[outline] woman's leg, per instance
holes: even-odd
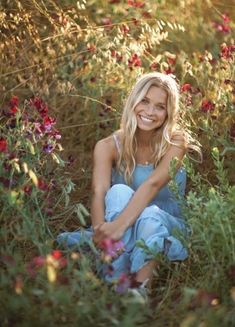
[[[110,188],[107,193],[105,197],[105,220],[108,222],[115,220],[127,205],[134,193],[132,189],[126,185],[122,184],[116,184]],[[119,255],[112,263],[113,272],[112,275],[107,275],[105,272],[103,273],[104,277],[107,281],[111,281],[119,278],[122,273],[130,273],[130,251],[134,248],[133,230],[130,226],[123,235],[122,239],[124,246],[124,252]]]
[[[143,240],[145,244],[150,251],[147,251],[135,245],[130,258],[131,262],[131,271],[137,273],[136,279],[141,282],[145,281],[147,279],[152,277],[154,268],[156,267],[156,261],[153,259],[155,254],[161,252],[167,256],[169,260],[184,260],[187,256],[187,251],[181,242],[172,235],[174,228],[179,229],[183,229],[183,225],[182,221],[162,210],[155,205],[145,208],[137,220],[134,226],[134,237],[135,241],[139,240]]]

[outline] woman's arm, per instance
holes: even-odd
[[[93,156],[93,164],[92,185],[92,189],[91,212],[91,218],[93,229],[104,222],[104,214],[105,210],[104,205],[104,201],[105,195],[111,184],[111,173],[113,157],[113,142],[110,137],[108,137],[97,142],[94,149]]]
[[[100,238],[96,238],[99,242],[103,237],[109,237],[115,240],[120,239],[127,228],[133,225],[137,218],[145,208],[156,195],[162,187],[168,183],[171,179],[169,173],[171,160],[175,157],[179,158],[179,162],[181,162],[186,152],[186,147],[180,147],[176,145],[171,145],[166,153],[161,160],[158,166],[150,176],[136,191],[126,207],[120,214],[113,223],[106,223],[99,227],[99,232]],[[183,136],[177,136],[176,141],[181,141],[180,137],[184,143]],[[180,168],[180,163],[178,163],[177,168]]]

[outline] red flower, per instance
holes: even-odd
[[[52,127],[52,126],[56,124],[56,119],[48,116],[45,116],[43,120],[43,124],[44,124],[43,126],[46,131],[51,131]]]
[[[151,69],[154,70],[158,70],[159,68],[159,64],[155,62],[153,62],[150,66]]]
[[[47,185],[42,179],[38,179],[38,188],[43,191],[48,191],[49,189],[48,183]]]
[[[167,74],[173,74],[174,72],[174,70],[170,67],[169,67],[163,71]]]
[[[177,58],[177,57],[173,55],[170,57],[170,56],[166,58],[168,59],[166,59],[169,65],[175,65]]]
[[[220,57],[226,59],[232,59],[233,55],[232,53],[235,52],[235,45],[228,45],[227,47],[226,43],[223,43],[221,46],[221,50]]]
[[[132,58],[128,59],[128,67],[131,68],[132,68],[132,66],[136,67],[140,67],[142,65],[141,60],[137,54],[135,53],[130,57]]]
[[[59,260],[62,256],[62,252],[59,250],[53,250],[51,254],[52,256],[55,260]]]
[[[24,193],[28,195],[30,195],[32,191],[32,187],[28,185],[25,185],[23,188]]]
[[[230,21],[230,19],[228,15],[226,14],[222,14],[222,18],[225,23],[229,23]]]
[[[129,0],[127,1],[129,6],[130,6],[138,8],[143,8],[145,5],[145,3],[137,0]]]
[[[9,114],[15,115],[18,111],[17,107],[14,107],[10,108],[9,112],[11,113]]]
[[[19,103],[19,98],[17,96],[13,96],[10,100],[10,104],[11,108],[14,107],[18,107]]]
[[[38,97],[34,97],[30,99],[30,104],[34,106],[38,111],[41,116],[41,117],[45,117],[46,116],[48,112],[48,108],[47,104],[42,101],[43,100]]]
[[[202,112],[206,112],[213,111],[215,107],[215,104],[213,103],[209,100],[206,100],[206,99],[202,101],[201,110]]]
[[[193,90],[192,89],[192,88],[191,84],[186,83],[182,85],[180,89],[181,92],[185,92]]]
[[[6,152],[7,150],[7,141],[5,139],[1,138],[0,141],[0,152]]]

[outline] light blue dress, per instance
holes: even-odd
[[[143,240],[148,248],[154,253],[163,253],[170,261],[183,260],[187,258],[188,254],[187,250],[183,244],[176,235],[180,234],[185,237],[187,234],[187,228],[182,216],[179,203],[169,188],[168,184],[160,190],[148,206],[142,212],[136,220],[134,224],[126,230],[122,239],[124,244],[125,250],[119,257],[112,262],[113,271],[112,275],[103,272],[103,276],[108,282],[118,278],[123,272],[128,273],[134,273],[141,269],[153,256],[135,244],[137,240]],[[113,221],[127,205],[134,193],[138,188],[150,175],[153,171],[153,165],[143,165],[137,164],[133,173],[133,183],[128,187],[122,175],[118,173],[115,169],[112,169],[111,187],[106,194],[105,199],[105,220],[109,222]],[[70,247],[88,242],[91,242],[93,232],[91,227],[87,229],[74,232],[66,232],[61,234],[56,238],[59,244],[63,243]],[[185,193],[186,181],[186,173],[184,169],[180,168],[175,176],[175,180],[178,186],[179,193],[183,197]],[[117,148],[120,152],[119,144],[115,133],[114,137]]]

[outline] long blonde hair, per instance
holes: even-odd
[[[151,141],[151,147],[153,154],[152,159],[154,163],[154,169],[166,152],[171,143],[181,147],[196,150],[201,155],[200,146],[199,142],[194,139],[188,130],[180,125],[178,116],[179,110],[179,86],[172,76],[156,72],[152,72],[143,75],[139,78],[130,93],[126,101],[123,111],[120,127],[123,133],[123,136],[121,140],[121,150],[117,165],[117,169],[122,172],[127,183],[131,184],[133,174],[136,164],[135,156],[137,151],[137,142],[136,138],[137,122],[136,116],[134,110],[136,106],[145,96],[151,86],[156,86],[166,91],[167,95],[167,118],[161,127],[156,130],[156,132]],[[184,135],[184,143],[173,139],[179,132],[182,136],[182,131]]]

